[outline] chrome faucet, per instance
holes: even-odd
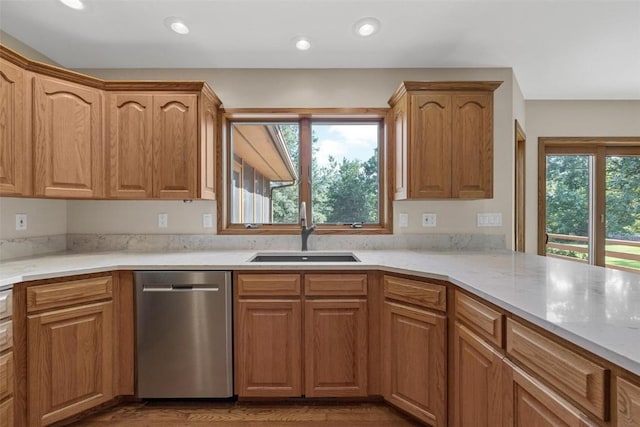
[[[307,227],[307,219],[306,204],[304,201],[300,203],[300,212],[299,216],[301,225],[301,251],[308,251],[308,239],[310,235],[315,229],[316,225],[311,225],[311,227]]]
[[[315,223],[309,227],[306,226],[306,218],[302,218],[301,221],[301,250],[303,251],[307,251],[308,249],[308,239],[311,234],[312,234],[316,227]]]

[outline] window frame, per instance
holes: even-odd
[[[300,224],[260,224],[256,227],[247,228],[245,224],[233,224],[230,220],[231,186],[230,171],[232,167],[233,157],[231,150],[231,123],[240,122],[298,123],[300,127],[300,152],[299,202],[306,201],[307,217],[311,219],[311,158],[312,148],[311,127],[312,123],[328,122],[329,123],[369,121],[379,123],[379,140],[378,151],[379,173],[379,222],[375,224],[364,224],[359,228],[354,228],[349,224],[317,224],[315,234],[389,234],[393,232],[392,210],[393,204],[391,175],[388,170],[391,164],[390,154],[393,152],[390,146],[392,139],[388,136],[390,108],[329,108],[307,109],[243,109],[227,109],[221,113],[221,148],[217,190],[220,196],[218,206],[218,234],[232,234],[249,235],[262,234],[283,235],[300,233]]]
[[[606,224],[606,157],[610,155],[627,155],[640,156],[640,137],[538,137],[538,242],[537,249],[538,255],[546,256],[546,155],[586,155],[593,156],[593,170],[594,191],[592,191],[593,203],[593,222],[588,225],[593,231],[593,265],[606,266],[605,258]]]

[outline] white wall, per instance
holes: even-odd
[[[537,185],[538,165],[538,137],[544,137],[633,136],[640,137],[640,101],[526,101],[526,120],[527,152],[526,179],[527,183],[526,200],[526,249],[528,253],[537,253],[537,211],[538,189]]]
[[[34,199],[0,197],[0,239],[11,239],[66,234],[67,232],[67,204],[66,200]],[[27,230],[21,231],[16,231],[15,227],[16,223],[15,215],[19,213],[22,214],[27,214]]]
[[[395,228],[396,233],[450,233],[505,234],[507,243],[512,241],[512,204],[513,124],[512,69],[486,69],[303,69],[156,69],[152,70],[140,69],[78,70],[87,74],[107,79],[156,80],[206,80],[223,102],[225,108],[261,108],[388,107],[387,101],[403,80],[499,80],[505,82],[495,91],[494,152],[494,196],[491,200],[394,202],[394,218],[400,212],[409,214],[409,228]],[[136,214],[124,225],[121,219],[125,211],[104,217],[104,202],[69,202],[69,233],[76,233],[81,229],[99,232],[124,232],[131,229],[146,230],[150,233],[167,233],[166,229],[149,228],[149,218]],[[496,213],[503,214],[503,227],[476,228],[476,212]],[[420,225],[422,212],[438,213],[438,227],[426,229]],[[126,210],[146,209],[132,202],[126,205]],[[177,228],[171,232],[180,233],[192,232],[184,228]],[[161,203],[155,209],[163,208]]]
[[[10,35],[0,30],[0,43],[9,48],[32,60],[46,63],[54,65],[58,65],[57,63],[48,57],[38,51],[23,43],[17,39]]]

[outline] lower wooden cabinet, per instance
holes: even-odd
[[[621,378],[617,378],[617,392],[616,396],[617,404],[617,427],[635,427],[640,426],[640,386],[635,385]]]
[[[502,426],[503,406],[502,355],[482,339],[457,321],[454,328],[453,362],[454,400],[452,419],[452,425],[456,427],[474,426],[479,427],[491,427]]]
[[[29,426],[48,425],[76,414],[113,398],[112,371],[113,342],[112,337],[112,302],[109,301],[46,312],[28,316],[27,322],[28,354],[28,388]]]
[[[14,427],[14,405],[13,398],[6,400],[0,404],[0,427]]]
[[[447,377],[446,356],[446,317],[432,312],[388,301],[384,302],[383,337],[384,397],[390,403],[433,426],[446,426],[446,381]]]
[[[302,395],[301,324],[302,326],[301,305],[300,300],[284,300],[271,299],[267,300],[237,300],[236,311],[236,361],[235,365],[236,393],[242,397],[298,397]]]
[[[368,356],[367,339],[368,331],[367,304],[366,300],[352,299],[338,299],[334,300],[305,300],[305,397],[318,397],[367,396],[367,360]]]
[[[505,359],[503,363],[504,388],[505,386],[504,403],[504,425],[518,427],[556,427],[560,426],[585,427],[598,426],[599,424],[588,418],[586,414],[528,374]]]

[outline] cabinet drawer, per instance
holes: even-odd
[[[603,420],[608,419],[606,400],[606,394],[609,370],[591,361],[555,342],[508,318],[507,323],[507,350],[508,354],[532,370],[535,374],[555,387],[598,417]]]
[[[342,296],[346,295],[351,296],[363,296],[367,295],[367,274],[307,274],[304,279],[305,291],[305,295],[310,296]]]
[[[0,404],[0,427],[14,427],[14,405],[13,398],[7,400]]]
[[[13,334],[12,321],[8,320],[0,323],[0,352],[1,352],[10,348],[13,346]]]
[[[3,319],[12,316],[12,290],[8,290],[6,291],[0,292],[0,319]]]
[[[301,284],[300,275],[296,274],[238,274],[237,285],[238,296],[242,297],[247,296],[299,296],[301,293]]]
[[[488,341],[499,347],[503,346],[503,315],[499,312],[472,298],[456,290],[455,295],[455,309],[456,317],[464,322],[468,327]]]
[[[620,427],[630,427],[640,425],[640,387],[636,386],[625,380],[618,378],[617,381],[617,425]]]
[[[14,375],[13,352],[11,351],[1,356],[0,357],[0,400],[1,400],[13,394],[14,382]]]
[[[442,311],[446,311],[446,287],[442,285],[432,283],[385,275],[384,278],[384,297],[402,301],[417,305]]]
[[[85,303],[110,298],[112,297],[112,276],[104,276],[92,278],[75,280],[29,287],[27,290],[27,312],[30,313],[47,309],[62,307],[81,303]]]

